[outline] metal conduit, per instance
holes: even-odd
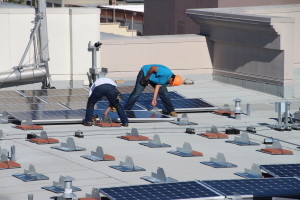
[[[0,83],[5,82],[11,82],[21,80],[36,78],[45,77],[47,74],[45,67],[37,67],[39,68],[35,68],[23,70],[16,70],[13,72],[0,73]]]

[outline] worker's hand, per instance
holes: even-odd
[[[149,80],[148,80],[144,77],[140,80],[140,84],[145,87],[146,86],[149,84]]]
[[[102,115],[103,117],[107,116],[107,112],[104,112]]]
[[[153,98],[151,105],[154,107],[157,105],[157,101],[154,99]]]

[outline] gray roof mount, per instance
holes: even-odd
[[[24,173],[22,174],[13,174],[12,176],[16,177],[16,178],[20,179],[25,182],[31,181],[44,180],[49,180],[49,177],[46,176],[42,174],[36,173],[35,167],[31,164],[30,165],[28,170],[24,169]]]
[[[128,156],[127,156],[125,160],[125,162],[120,161],[120,164],[115,166],[110,166],[110,167],[118,170],[124,172],[142,171],[145,171],[145,169],[134,165],[132,157]]]
[[[8,156],[9,152],[7,149],[2,149],[0,146],[0,155],[4,154],[4,155]]]
[[[87,199],[88,198],[93,198],[97,200],[101,200],[101,195],[100,197],[99,189],[96,188],[92,188],[92,190],[91,194],[87,194],[85,195]]]
[[[144,143],[145,142],[139,143],[139,144],[152,148],[168,147],[171,147],[171,145],[167,144],[161,142],[160,137],[158,134],[155,134],[153,137],[153,139],[149,139],[149,141]]]
[[[1,153],[0,162],[8,162],[9,161],[7,155],[3,153]]]
[[[183,113],[181,118],[177,118],[177,121],[170,121],[170,123],[176,124],[180,126],[189,125],[198,125],[197,123],[191,122],[190,122],[186,113]]]
[[[6,149],[1,149],[1,146],[0,148],[1,162],[5,162],[8,161],[8,157],[10,161],[16,161],[16,156],[15,156],[16,154],[15,145],[12,145],[11,148],[10,157],[9,155],[9,151]],[[5,157],[4,156],[2,160],[2,155],[6,156]]]
[[[177,147],[175,151],[174,150],[172,151],[168,151],[168,153],[169,153],[183,157],[190,157],[199,156],[203,156],[203,154],[201,152],[193,151],[191,144],[187,142],[184,142],[183,147]]]
[[[103,123],[105,123],[112,124],[112,120],[110,116],[107,115],[103,117],[101,121]]]
[[[25,121],[21,121],[21,125],[33,125],[32,119],[30,118],[26,118],[26,120]]]
[[[247,169],[246,167],[244,172],[239,172],[233,174],[246,178],[262,178],[262,175],[261,170],[259,165],[255,164],[253,164],[251,168],[252,169]]]
[[[158,167],[157,172],[157,173],[152,172],[151,175],[152,176],[144,176],[140,178],[147,181],[148,181],[152,183],[173,183],[178,182],[178,181],[172,178],[168,177],[166,177],[165,173],[163,168]]]
[[[64,193],[65,189],[65,181],[74,181],[75,179],[73,177],[69,176],[60,176],[58,182],[53,181],[53,185],[51,186],[45,186],[41,188],[55,193]],[[81,191],[81,189],[77,187],[71,186],[72,191]]]
[[[70,137],[69,138],[68,136],[67,141],[68,142],[64,143],[63,142],[59,145],[61,146],[54,146],[50,148],[52,148],[60,150],[69,152],[72,151],[84,151],[87,149],[80,147],[76,146],[75,143],[74,139]]]
[[[0,124],[7,124],[8,122],[8,113],[4,112],[3,112],[1,113],[0,114]]]
[[[236,136],[235,135],[234,140],[228,141],[225,142],[236,144],[242,146],[261,145],[258,143],[250,141],[249,135],[245,132],[242,132],[240,137]]]
[[[40,138],[47,139],[48,140],[47,132],[43,130],[40,132]]]
[[[103,150],[101,146],[97,146],[96,151],[91,151],[91,155],[84,155],[80,157],[82,157],[92,161],[104,161],[115,160],[113,156],[111,156],[104,154]]]
[[[224,154],[219,152],[220,153],[218,153],[216,158],[211,157],[210,160],[211,161],[206,161],[200,162],[200,163],[216,168],[231,168],[236,167],[238,166],[228,162],[226,162],[225,156]]]
[[[0,129],[0,140],[3,139],[4,139],[4,133],[2,129]]]
[[[218,128],[214,125],[212,125],[211,128],[211,130],[206,130],[206,133],[218,133]]]
[[[278,114],[278,119],[277,121],[278,123],[270,127],[274,129],[274,130],[283,131],[288,130],[286,131],[291,131],[291,126],[288,122],[288,120],[290,116],[290,102],[286,101],[287,102],[275,102],[275,110]],[[282,120],[282,113],[284,113],[284,123]]]
[[[275,141],[272,145],[266,145],[266,148],[277,149],[278,149],[282,150],[282,146],[280,142],[279,141]]]
[[[139,137],[139,134],[137,128],[132,128],[130,133],[129,134],[127,131],[126,136],[134,136]]]

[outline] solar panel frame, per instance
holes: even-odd
[[[170,183],[152,184],[142,185],[128,186],[108,188],[100,188],[99,192],[103,194],[107,197],[113,200],[129,200],[127,199],[135,200],[139,199],[148,200],[158,200],[165,199],[163,200],[180,199],[224,199],[224,197],[215,191],[196,181],[189,181],[185,182]]]
[[[70,123],[81,123],[85,116],[85,111],[83,110],[56,110],[54,111],[34,111],[14,112],[7,112],[10,116],[21,122],[25,122],[28,119],[32,119],[32,123],[35,124],[49,124]]]
[[[233,198],[234,194],[238,194],[245,198],[260,198],[283,197],[293,197],[297,196],[300,197],[300,179],[296,178],[285,177],[283,178],[279,178],[247,179],[242,179],[220,180],[210,180],[200,181],[208,187],[218,192],[223,195],[227,198]]]
[[[275,177],[300,177],[300,163],[296,163],[294,164],[276,164],[264,165],[260,165],[260,168],[271,175]]]

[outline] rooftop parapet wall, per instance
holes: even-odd
[[[193,9],[187,10],[187,15],[201,26],[199,34],[207,36],[209,49],[213,67],[213,73],[214,79],[233,84],[283,97],[295,97],[298,86],[294,84],[294,78],[298,79],[294,75],[295,70],[299,67],[299,62],[294,53],[299,51],[299,30],[296,28],[299,26],[300,8],[300,4],[295,5],[273,6],[252,7],[211,9]]]

